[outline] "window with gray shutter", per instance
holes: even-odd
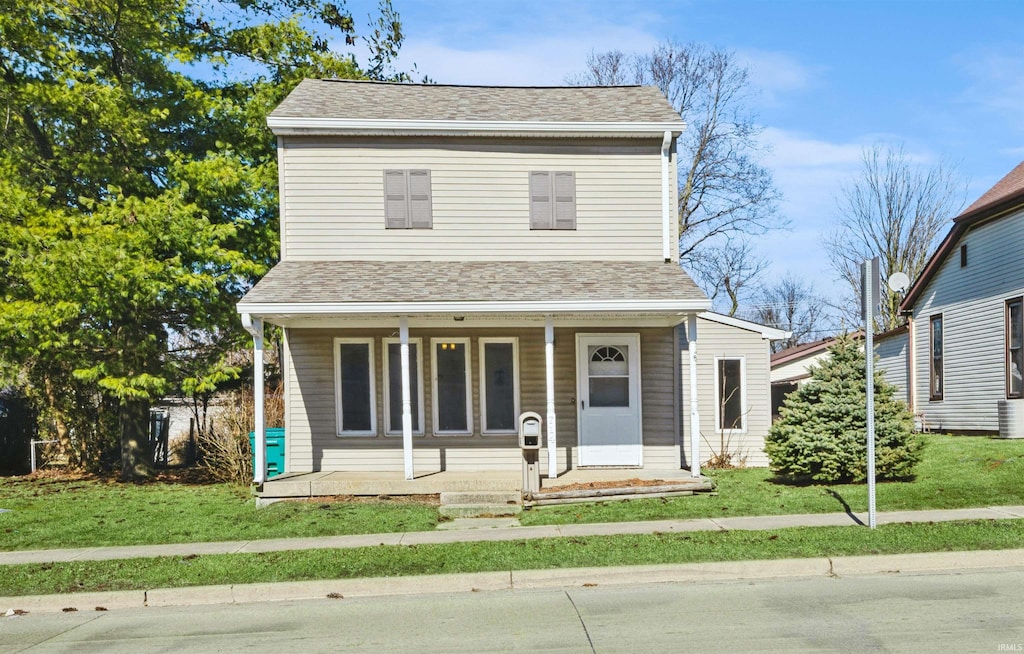
[[[432,229],[432,204],[430,174],[430,170],[384,170],[385,220],[387,229]]]
[[[530,229],[563,229],[572,230],[576,228],[575,182],[574,171],[535,171],[530,173]]]

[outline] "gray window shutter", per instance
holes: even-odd
[[[432,213],[431,182],[429,170],[410,170],[408,171],[409,223],[410,228],[428,229],[432,228]]]
[[[575,181],[574,172],[554,172],[554,212],[553,229],[567,229],[572,230],[576,228]]]
[[[531,172],[529,176],[530,194],[530,229],[551,229],[553,225],[551,203],[552,187],[551,172]]]
[[[385,212],[385,226],[389,229],[399,229],[409,227],[406,196],[407,189],[406,180],[406,171],[400,170],[384,170]]]

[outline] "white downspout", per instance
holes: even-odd
[[[555,407],[554,378],[554,335],[553,318],[550,314],[545,319],[545,344],[546,378],[547,414],[546,418],[547,430],[548,464],[548,479],[555,479],[558,473],[557,460],[556,420]]]
[[[241,318],[243,326],[253,337],[254,343],[254,372],[253,376],[254,410],[254,432],[255,436],[254,451],[254,483],[258,485],[263,484],[266,480],[267,467],[266,462],[266,442],[264,396],[264,343],[263,322],[261,318],[253,318],[249,313],[242,313]]]
[[[691,459],[690,463],[691,477],[700,478],[700,419],[698,407],[697,368],[697,314],[693,313],[688,316],[687,335],[689,358],[690,408],[690,423]]]
[[[662,210],[663,258],[665,262],[671,261],[671,217],[672,219],[670,184],[670,166],[672,135],[672,131],[665,131],[661,151],[662,200]]]
[[[401,316],[400,320],[401,393],[402,397],[402,430],[405,480],[414,480],[411,398],[409,336],[407,316]]]

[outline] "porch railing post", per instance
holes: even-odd
[[[690,423],[691,459],[690,463],[691,477],[696,478],[700,477],[700,419],[698,407],[697,364],[697,314],[690,314],[688,318],[687,331],[687,337],[689,357],[690,412]]]
[[[403,316],[399,318],[400,326],[400,340],[402,403],[402,430],[405,480],[410,480],[414,479],[412,425],[412,408],[410,374],[410,362],[408,321],[407,317]]]
[[[262,319],[248,314],[242,314],[243,327],[252,335],[254,344],[254,362],[253,385],[254,407],[254,484],[263,484],[266,479],[267,469],[264,397],[264,328]]]
[[[554,382],[554,333],[553,318],[550,314],[545,319],[545,345],[547,412],[546,418],[548,457],[548,478],[553,479],[557,477],[558,470],[555,403]]]

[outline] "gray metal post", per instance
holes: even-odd
[[[874,398],[874,382],[873,321],[878,302],[879,290],[879,261],[877,257],[865,261],[863,267],[863,302],[865,325],[866,389],[867,472],[869,528],[874,529],[876,525],[875,453]]]

